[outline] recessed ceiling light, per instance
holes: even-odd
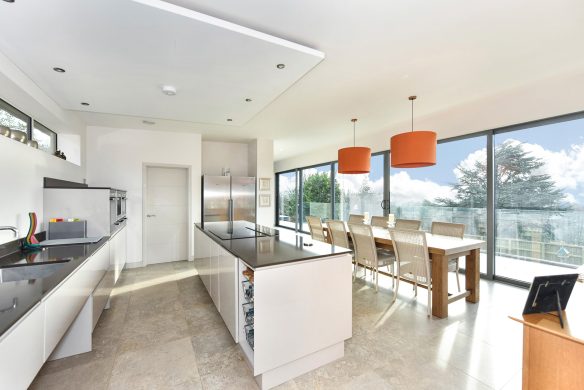
[[[229,122],[232,122],[232,119],[230,118],[225,119]]]
[[[56,72],[61,73],[65,73],[65,70],[62,68],[58,67],[55,67],[52,69]]]
[[[81,105],[85,106],[89,106],[90,104],[86,102],[81,102]]]
[[[283,69],[285,68],[285,64],[281,63],[276,65],[277,69]]]
[[[246,98],[245,100],[246,102],[250,102],[253,100],[250,98]]]
[[[176,95],[177,92],[175,87],[170,85],[166,85],[162,87],[162,92],[168,96],[172,96]]]
[[[142,123],[149,125],[153,125],[156,123],[153,121],[147,120],[143,120]]]

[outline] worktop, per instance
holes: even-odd
[[[208,222],[204,224],[196,223],[196,227],[230,253],[244,262],[250,267],[254,269],[273,266],[331,256],[352,253],[349,249],[336,246],[306,238],[291,231],[283,230],[278,231],[245,221],[234,221],[233,230],[247,229],[251,231],[260,231],[254,237],[230,239],[222,239],[212,232],[224,231],[228,229],[229,222]],[[267,236],[262,234],[272,234]]]
[[[105,236],[97,243],[89,244],[71,245],[45,248],[27,252],[17,252],[0,258],[0,268],[10,267],[33,263],[56,263],[68,260],[58,270],[44,278],[6,282],[0,283],[0,337],[14,324],[81,265],[94,253],[109,241],[109,236]],[[12,308],[14,301],[16,305]]]

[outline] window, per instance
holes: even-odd
[[[289,172],[277,174],[276,178],[277,184],[277,213],[278,211],[277,225],[294,229],[296,228],[297,201],[297,177],[296,170],[292,172]]]
[[[572,272],[571,268],[584,265],[584,174],[584,119],[576,119],[513,131],[495,134],[495,159],[496,169],[495,198],[495,273],[500,276],[530,283],[534,276]]]
[[[377,154],[372,156],[371,161],[371,169],[369,174],[338,174],[338,163],[334,163],[335,175],[335,219],[348,220],[349,214],[360,214],[369,213],[370,216],[383,215],[384,211],[381,206],[384,196],[384,154]]]
[[[316,216],[322,219],[330,219],[332,215],[331,176],[331,165],[328,164],[320,166],[302,169],[301,171],[302,185],[302,215],[300,219],[302,223],[302,231],[310,231],[306,222],[306,216]]]
[[[32,139],[38,142],[39,149],[47,152],[51,154],[55,153],[57,149],[57,137],[56,133],[49,129],[45,126],[38,122],[34,121],[34,124],[32,134]]]
[[[29,127],[31,118],[4,101],[0,99],[0,125],[4,126],[24,132],[29,136]]]
[[[390,168],[390,210],[397,218],[422,220],[422,230],[430,231],[432,221],[439,221],[465,224],[465,237],[486,240],[487,226],[487,160],[486,155],[487,135],[439,143],[437,147],[437,164],[431,167],[402,169]],[[485,251],[481,256],[481,273],[487,273],[487,257]],[[460,266],[464,266],[463,260]]]

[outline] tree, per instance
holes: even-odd
[[[310,203],[321,203],[332,204],[331,193],[331,180],[329,175],[323,171],[306,177],[303,183],[303,191],[302,195],[304,215],[309,215],[310,211]],[[282,208],[283,214],[291,217],[291,220],[295,220],[297,205],[296,188],[290,189],[281,197],[282,201]],[[335,181],[335,199],[340,199],[341,195],[341,191],[339,183]]]
[[[496,204],[499,209],[567,210],[571,207],[564,202],[565,194],[557,188],[549,175],[537,172],[546,163],[540,159],[529,155],[520,143],[507,141],[495,148],[495,158],[497,163],[496,186]],[[458,183],[451,185],[456,194],[455,199],[445,198],[437,198],[434,203],[441,206],[473,208],[485,208],[487,204],[487,171],[486,162],[477,160],[472,167],[465,167],[459,164],[457,168],[459,172]]]

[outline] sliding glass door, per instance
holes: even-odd
[[[306,232],[310,231],[306,222],[306,216],[315,216],[324,219],[332,219],[332,213],[331,175],[331,164],[327,164],[314,167],[306,168],[301,170],[302,185],[301,188],[302,207],[301,208],[302,214],[300,219],[301,223],[301,230]]]
[[[294,229],[296,229],[298,206],[297,172],[295,171],[276,174],[277,186],[277,225]]]
[[[496,275],[524,282],[531,282],[534,276],[573,272],[575,268],[584,264],[584,118],[495,134],[495,162],[496,166],[495,199],[495,271]]]
[[[377,154],[372,156],[371,161],[371,170],[369,174],[338,174],[338,164],[334,163],[335,175],[335,219],[348,220],[349,214],[362,214],[369,213],[370,216],[383,215],[382,201],[387,198],[384,192],[384,154]]]
[[[417,219],[422,221],[421,229],[430,232],[433,220],[454,223],[461,223],[465,225],[465,237],[487,240],[487,135],[480,136],[458,139],[439,143],[437,147],[437,164],[431,167],[402,169],[390,168],[390,210],[397,218],[408,219]],[[481,254],[481,273],[487,273],[486,247]]]

